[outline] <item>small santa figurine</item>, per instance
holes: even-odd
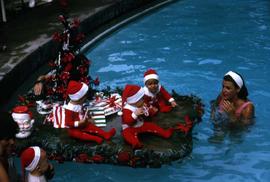
[[[31,135],[34,122],[34,119],[32,118],[32,114],[27,106],[16,106],[12,111],[12,117],[15,122],[17,122],[17,123],[19,127],[19,131],[16,135],[17,138],[21,138],[21,139],[29,137]]]
[[[172,96],[168,93],[164,87],[160,85],[159,81],[159,77],[156,71],[152,69],[148,69],[144,74],[144,83],[145,85],[143,89],[144,89],[145,96],[144,97],[144,101],[149,108],[149,113],[151,117],[159,112],[170,112],[172,108],[177,106],[177,104]]]
[[[26,149],[22,152],[20,158],[21,162],[22,170],[23,181],[34,182],[46,182],[54,176],[54,170],[53,165],[49,163],[47,158],[46,153],[44,150],[37,146],[33,146]],[[25,180],[25,171],[28,171],[27,180]]]

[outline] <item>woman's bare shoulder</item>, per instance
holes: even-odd
[[[255,115],[255,108],[253,103],[251,102],[250,101],[244,109],[243,108],[242,114],[241,114],[244,121],[246,121],[247,125],[248,124],[251,122]]]

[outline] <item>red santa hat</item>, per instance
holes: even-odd
[[[76,101],[77,101],[82,98],[86,94],[88,90],[88,86],[84,83],[75,81],[70,81],[67,88],[67,93],[69,96],[71,100]]]
[[[129,104],[135,103],[141,99],[144,95],[144,91],[142,87],[135,85],[126,85],[123,91],[122,98],[123,105],[126,101]]]
[[[40,147],[36,146],[32,147],[30,147],[24,150],[21,155],[20,157],[21,161],[22,170],[23,178],[25,177],[25,170],[32,172],[38,165],[40,158],[41,154],[41,150]]]
[[[147,80],[148,81],[150,79],[154,79],[159,81],[159,77],[157,73],[154,69],[148,69],[144,74],[144,82],[145,84]]]
[[[30,112],[28,107],[26,106],[15,106],[17,107],[13,108],[12,112],[12,116],[14,121],[28,120],[32,119],[32,113]]]

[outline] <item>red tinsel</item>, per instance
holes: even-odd
[[[63,8],[67,8],[68,4],[68,1],[66,0],[59,0],[60,7],[61,5],[62,7]]]
[[[118,162],[122,164],[128,163],[131,157],[129,152],[125,151],[122,151],[118,153],[117,158]]]
[[[78,67],[79,72],[83,75],[88,72],[88,67],[82,65]]]
[[[78,35],[76,37],[74,41],[77,43],[80,43],[84,40],[85,36],[83,33],[78,33]]]
[[[137,157],[132,157],[134,158],[130,159],[129,164],[131,167],[136,167],[137,161],[141,158]]]
[[[70,72],[72,70],[73,66],[71,63],[69,63],[65,66],[64,71],[66,72]]]
[[[179,130],[184,133],[187,134],[189,132],[193,125],[193,123],[190,119],[188,115],[185,115],[184,120],[185,120],[185,124],[179,123],[177,123],[177,125],[175,129],[178,130]]]
[[[55,32],[52,37],[53,41],[58,42],[62,42],[63,38],[60,33],[56,32]]]
[[[75,58],[74,54],[73,54],[70,52],[66,53],[65,53],[62,60],[65,64],[66,63],[70,62]]]
[[[59,18],[57,19],[63,23],[67,22],[66,21],[65,17],[63,15],[59,15],[58,17]],[[64,0],[60,0],[60,4],[61,2],[62,1]]]
[[[25,97],[24,97],[20,95],[18,97],[19,102],[24,103],[26,101]]]
[[[60,76],[60,79],[66,82],[70,77],[70,76],[69,72],[62,72]]]
[[[82,77],[81,77],[80,81],[88,85],[89,85],[90,81],[90,78],[86,76]]]
[[[78,155],[75,159],[76,162],[87,163],[91,162],[90,158],[89,158],[88,154],[84,153],[82,153]]]
[[[59,94],[65,93],[65,89],[66,90],[64,86],[62,85],[58,86],[56,89],[56,93],[61,93]]]
[[[53,60],[51,60],[48,62],[48,66],[52,67],[56,67],[57,66]]]
[[[53,89],[51,88],[47,88],[47,95],[53,95],[54,93]]]
[[[73,29],[74,28],[78,28],[80,25],[80,20],[78,18],[74,18],[72,24]]]
[[[115,103],[116,99],[116,96],[112,96],[114,97],[111,97],[106,101],[109,105],[109,107],[113,107],[117,105]]]
[[[33,107],[36,105],[34,101],[30,101],[26,104],[28,108]]]
[[[96,163],[100,163],[104,161],[104,157],[100,155],[96,154],[97,155],[92,156],[91,160],[92,160]]]
[[[82,64],[88,67],[89,67],[90,63],[91,65],[91,60],[90,60],[86,58],[84,58],[82,62]]]

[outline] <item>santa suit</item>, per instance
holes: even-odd
[[[67,105],[54,107],[53,111],[54,115],[54,127],[59,128],[68,128],[68,133],[70,137],[76,138],[81,140],[90,141],[94,141],[100,144],[104,140],[101,138],[109,139],[111,136],[110,132],[106,132],[98,127],[91,123],[89,123],[85,126],[83,128],[79,127],[79,121],[83,119],[82,109],[82,105],[75,105],[69,102]]]
[[[131,144],[133,148],[138,148],[142,147],[142,145],[139,140],[138,138],[138,134],[143,133],[153,133],[160,136],[165,138],[169,138],[172,134],[172,130],[165,130],[155,124],[151,122],[145,122],[143,117],[141,116],[137,116],[135,113],[136,109],[138,109],[138,108],[129,104],[125,104],[122,111],[123,111],[122,120],[122,130],[123,128],[122,134],[125,140],[126,141],[130,144]]]
[[[151,107],[151,106],[155,107],[161,112],[170,112],[172,108],[171,105],[166,104],[169,102],[175,101],[174,100],[171,95],[167,92],[163,86],[159,85],[158,92],[153,94],[153,93],[149,91],[149,90],[145,85],[143,88],[145,92],[144,99],[144,103],[150,108],[149,111],[150,116],[152,116],[156,114]]]

